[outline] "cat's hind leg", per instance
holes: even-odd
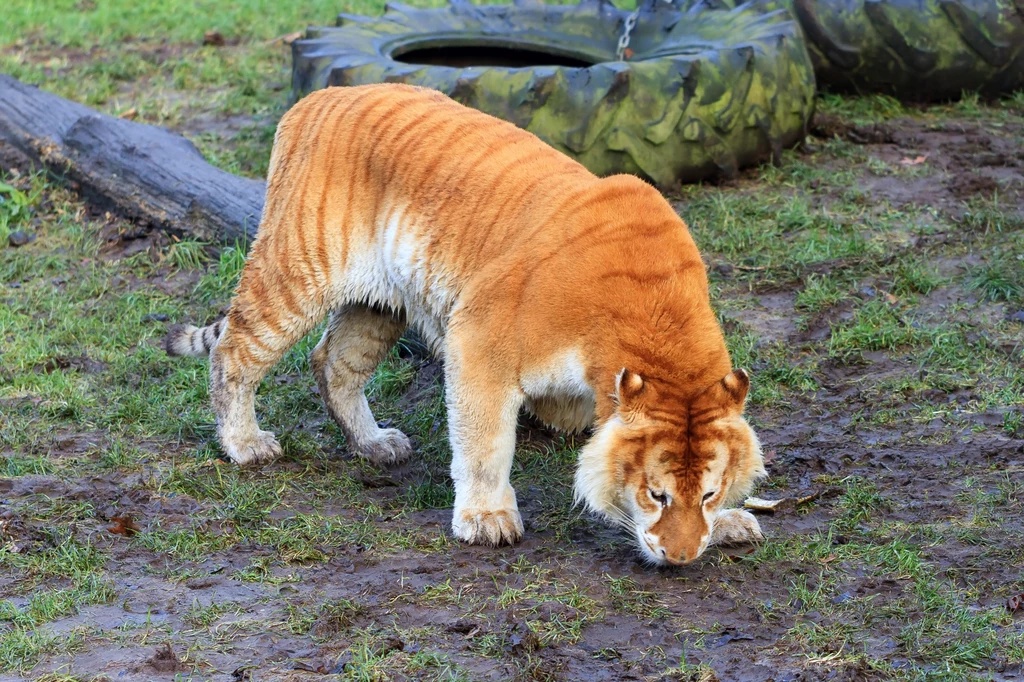
[[[210,390],[220,444],[226,455],[237,464],[246,465],[268,462],[282,455],[281,447],[273,434],[258,427],[255,412],[255,392],[265,375],[324,315],[326,306],[322,292],[280,269],[267,255],[267,243],[256,242],[249,256],[236,292],[218,338],[210,351]]]
[[[582,431],[593,423],[595,406],[592,398],[581,396],[565,396],[553,397],[544,396],[529,398],[525,402],[525,406],[528,411],[550,428],[569,433],[577,433]]]
[[[378,464],[388,464],[404,460],[412,453],[412,446],[407,436],[399,430],[379,427],[372,414],[364,391],[366,384],[376,368],[407,327],[403,315],[380,311],[363,305],[348,305],[331,313],[324,335],[311,354],[311,363],[321,396],[329,412],[345,433],[349,446],[356,454]]]

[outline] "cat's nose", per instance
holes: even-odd
[[[662,563],[673,565],[685,565],[695,560],[703,551],[703,542],[698,542],[694,544],[686,543],[677,544],[670,542],[667,548],[657,536],[650,533],[644,533],[644,539],[649,547]]]
[[[702,542],[692,543],[686,543],[677,548],[674,552],[662,548],[661,551],[665,560],[674,565],[685,565],[690,563],[697,559],[701,554],[704,548]]]
[[[694,548],[693,552],[685,549],[678,554],[670,553],[663,547],[658,549],[658,554],[664,563],[679,566],[689,564],[699,556],[699,548]]]

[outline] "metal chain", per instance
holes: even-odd
[[[626,18],[623,32],[618,41],[616,52],[616,61],[623,61],[625,53],[630,43],[631,34],[636,25],[644,0],[637,0],[637,5],[635,10],[630,14]],[[674,0],[661,0],[670,6]]]
[[[630,42],[631,33],[635,27],[640,11],[641,2],[638,1],[636,9],[626,18],[623,32],[618,41],[616,53],[616,61],[622,61],[626,50]]]

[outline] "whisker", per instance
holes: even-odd
[[[622,509],[616,505],[612,504],[610,508],[615,514],[609,514],[609,518],[613,520],[618,525],[627,529],[632,529],[633,522],[630,516]]]

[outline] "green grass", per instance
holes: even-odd
[[[0,621],[8,621],[17,626],[32,627],[76,613],[82,606],[111,602],[116,595],[113,585],[94,573],[90,573],[77,580],[72,588],[36,592],[30,596],[27,606],[19,608],[10,600],[0,601]]]
[[[806,391],[815,389],[818,383],[814,377],[812,361],[794,357],[784,345],[776,343],[766,343],[755,334],[750,332],[728,334],[727,339],[734,366],[748,368],[756,374],[757,380],[753,385],[749,398],[751,403],[756,405],[775,406],[784,404],[788,393],[793,390]]]
[[[850,285],[835,278],[812,273],[805,280],[803,288],[796,294],[795,305],[797,310],[811,314],[826,310],[843,302],[850,298]]]
[[[971,271],[968,282],[968,287],[978,292],[985,298],[991,301],[1004,301],[1015,303],[1024,300],[1024,252],[1019,255],[1002,253],[986,264],[975,268]]]
[[[29,190],[23,191],[9,184],[0,182],[0,243],[5,243],[12,232],[26,228],[39,201],[43,188],[43,183],[35,182]]]
[[[52,547],[43,551],[24,554],[16,552],[7,547],[0,548],[0,567],[14,569],[19,574],[22,584],[33,587],[53,578],[80,578],[98,572],[103,566],[107,558],[104,553],[91,544],[70,538],[75,530],[67,525],[45,529],[46,540]]]
[[[84,646],[86,627],[78,626],[59,635],[51,633],[45,625],[76,615],[81,609],[92,605],[112,603],[119,594],[105,567],[109,556],[91,544],[83,543],[72,538],[75,527],[55,522],[68,514],[68,502],[58,499],[51,501],[51,513],[38,514],[48,524],[54,523],[39,540],[51,548],[21,547],[10,543],[0,546],[0,571],[15,578],[7,582],[4,593],[11,598],[0,600],[0,671],[28,671],[43,657],[73,652]]]
[[[236,612],[237,606],[236,604],[229,602],[202,604],[196,599],[182,617],[190,625],[197,628],[208,628],[215,623],[224,615],[228,613]]]
[[[841,116],[858,124],[873,123],[906,116],[912,112],[896,99],[887,95],[877,94],[854,98],[849,98],[834,94],[826,94],[820,97],[822,112]]]
[[[413,406],[404,401],[420,372],[419,363],[392,352],[367,387],[378,418],[391,420],[419,441],[421,469],[388,497],[368,495],[362,479],[388,476],[366,464],[336,460],[345,440],[313,395],[307,357],[318,335],[305,338],[264,383],[258,402],[261,420],[279,433],[286,452],[282,465],[254,473],[217,461],[204,361],[166,359],[158,345],[163,328],[152,316],[201,322],[216,318],[241,274],[245,244],[222,247],[174,240],[127,258],[100,257],[97,226],[85,219],[74,198],[36,176],[16,179],[38,240],[2,254],[0,268],[9,283],[0,323],[7,365],[0,376],[2,475],[75,477],[89,472],[137,476],[150,496],[196,501],[187,521],[142,520],[142,532],[124,540],[134,551],[160,558],[149,571],[177,584],[203,577],[202,562],[237,557],[228,580],[286,594],[339,556],[339,548],[356,547],[374,561],[449,552],[455,546],[445,530],[419,528],[412,515],[452,506],[442,386],[436,382]],[[1005,416],[989,429],[1013,436],[1021,431],[1024,378],[1014,356],[998,349],[1015,329],[979,320],[967,304],[937,314],[923,306],[932,295],[955,287],[999,306],[1017,301],[992,283],[1015,278],[1017,223],[992,213],[966,234],[974,251],[993,255],[970,269],[939,268],[933,255],[904,247],[910,235],[955,228],[954,219],[903,208],[867,208],[845,198],[825,209],[792,194],[816,181],[818,170],[799,164],[762,173],[768,196],[708,188],[683,190],[695,234],[711,258],[740,265],[727,277],[711,269],[716,295],[731,310],[752,310],[761,291],[790,291],[795,329],[826,324],[825,341],[797,344],[764,338],[754,325],[729,321],[726,335],[736,363],[753,370],[755,419],[765,419],[828,384],[821,367],[836,360],[855,368],[865,355],[883,353],[907,371],[857,385],[872,404],[857,417],[858,423],[890,428],[998,408]],[[1021,649],[1019,636],[1001,637],[1008,621],[996,608],[975,609],[970,592],[944,575],[928,557],[929,542],[984,548],[999,529],[1000,511],[1020,502],[1020,491],[1009,478],[999,494],[971,492],[962,516],[950,524],[889,525],[886,518],[901,504],[869,478],[849,477],[834,482],[841,488],[827,533],[774,541],[732,570],[779,561],[796,562],[765,618],[822,612],[823,621],[794,623],[783,640],[807,659],[872,670],[895,679],[943,679],[927,672],[937,665],[953,680]],[[569,489],[580,438],[556,436],[521,445],[512,477],[518,490],[539,490],[530,533],[551,532],[563,557],[539,564],[521,557],[482,590],[444,576],[419,591],[400,593],[406,602],[429,608],[518,613],[540,648],[518,663],[521,675],[545,675],[544,651],[585,641],[587,628],[613,612],[643,622],[673,621],[681,632],[705,632],[673,611],[671,599],[625,575],[607,574],[596,584],[574,569],[572,542],[588,532],[588,520],[571,507]],[[0,569],[18,574],[18,598],[0,602],[2,666],[21,671],[60,652],[92,645],[83,632],[69,639],[50,638],[44,627],[94,605],[122,599],[107,573],[110,547],[85,540],[76,527],[99,523],[95,504],[59,499],[19,501],[21,513],[46,528],[39,553],[0,552]],[[358,599],[281,601],[279,620],[265,624],[246,615],[250,607],[233,601],[194,601],[180,615],[189,632],[209,632],[218,640],[268,627],[321,641],[352,636],[351,658],[341,673],[348,679],[372,679],[387,670],[453,680],[464,674],[443,650],[393,651],[380,648],[385,629],[359,630],[377,612]],[[894,641],[919,653],[908,667],[897,669],[857,645],[877,622],[896,623]],[[835,600],[855,567],[903,585],[895,597]],[[502,631],[484,631],[471,644],[476,655],[504,661],[512,640]],[[920,397],[934,390],[976,392],[965,414]],[[94,434],[73,454],[64,453],[59,434],[71,426]],[[686,660],[664,662],[670,672],[699,680],[710,668]],[[169,293],[163,282],[183,282]],[[85,357],[95,368],[67,359]],[[956,244],[941,255],[956,258]]]
[[[659,602],[658,595],[652,591],[643,589],[631,578],[624,576],[619,577],[607,576],[612,607],[631,613],[639,617],[648,619],[663,618],[669,615],[669,611]]]
[[[181,240],[172,243],[166,254],[167,261],[174,268],[180,270],[192,270],[199,269],[207,259],[207,255],[205,251],[206,244],[193,240]]]
[[[341,11],[370,13],[382,11],[383,5],[375,2],[333,3],[323,0],[285,5],[271,2],[241,2],[226,5],[222,3],[198,2],[175,6],[153,2],[140,4],[122,0],[93,4],[73,1],[41,2],[37,0],[24,0],[7,9],[5,25],[0,33],[0,44],[9,44],[28,36],[68,48],[82,48],[94,41],[98,43],[120,42],[125,40],[164,39],[170,42],[200,42],[205,31],[219,31],[227,37],[248,40],[268,40],[313,23],[328,24]]]
[[[239,539],[232,534],[216,534],[205,528],[193,526],[164,529],[158,526],[138,534],[133,540],[137,546],[178,561],[200,561],[213,553],[234,547]]]
[[[26,671],[32,669],[42,656],[72,653],[81,648],[84,636],[79,632],[59,636],[16,626],[0,634],[0,669],[11,671]]]
[[[202,1],[184,3],[134,2],[122,0],[96,2],[19,0],[6,10],[0,32],[0,71],[115,115],[133,114],[138,120],[168,126],[186,133],[213,163],[231,172],[259,177],[265,175],[275,123],[286,107],[290,80],[290,46],[281,39],[310,25],[332,25],[339,11],[376,15],[383,13],[384,1],[278,3],[252,0],[227,4]],[[204,34],[213,31],[221,33],[229,44],[219,47],[202,45]],[[437,7],[442,2],[428,0],[417,4]],[[0,213],[0,236],[5,240],[3,217]],[[222,125],[217,119],[230,116],[230,125]]]
[[[8,507],[29,534],[0,538],[0,671],[60,682],[93,678],[90,671],[45,668],[63,654],[115,645],[141,647],[169,641],[202,675],[213,674],[204,657],[252,637],[295,637],[331,651],[324,663],[340,679],[471,679],[482,664],[518,679],[564,679],[565,648],[585,645],[592,627],[612,621],[657,633],[658,641],[590,652],[599,661],[622,660],[645,674],[709,682],[729,649],[711,645],[726,626],[759,633],[766,622],[783,634],[756,652],[773,666],[896,680],[985,680],[988,668],[1024,657],[1021,629],[1002,604],[1023,585],[1021,553],[1010,534],[1020,527],[1021,485],[1002,463],[953,463],[935,478],[956,493],[943,499],[940,486],[913,500],[895,481],[900,462],[867,473],[858,461],[828,459],[864,432],[893,438],[889,450],[1024,437],[1024,381],[1017,323],[1003,319],[1024,301],[1019,185],[944,207],[878,198],[866,183],[948,182],[934,162],[909,167],[838,137],[785,153],[783,166],[749,170],[730,184],[688,186],[671,195],[708,261],[714,303],[722,314],[734,363],[752,370],[751,418],[778,434],[805,420],[849,420],[846,432],[827,443],[797,439],[778,454],[819,454],[837,473],[808,481],[799,459],[773,465],[766,496],[808,485],[837,493],[767,522],[769,541],[753,555],[730,560],[712,551],[697,568],[639,574],[623,538],[598,527],[570,503],[574,463],[585,437],[524,430],[512,476],[528,521],[529,544],[515,550],[465,550],[450,537],[446,512],[453,502],[442,384],[422,382],[424,366],[397,349],[388,356],[367,387],[375,415],[406,431],[418,444],[415,460],[392,472],[349,459],[344,438],[313,393],[307,357],[319,333],[304,338],[262,384],[257,404],[259,419],[283,442],[283,460],[257,472],[220,462],[208,398],[206,361],[166,358],[159,343],[169,321],[208,322],[221,315],[242,270],[247,245],[162,239],[128,257],[104,243],[104,235],[133,226],[96,221],[76,197],[40,175],[0,173],[0,247],[16,229],[37,237],[25,247],[0,249],[0,476],[19,484],[41,480],[91,489],[93,477],[119,486],[110,498],[17,493]],[[220,168],[257,177],[264,175],[276,121],[287,106],[290,50],[277,38],[312,24],[329,24],[338,10],[378,14],[384,3],[161,3],[19,1],[6,10],[0,30],[0,70],[100,109],[181,130]],[[820,98],[819,109],[858,127],[912,120],[929,130],[966,123],[1019,138],[1023,93],[991,104],[975,99],[920,109],[883,96]],[[169,614],[144,614],[106,631],[77,624],[84,609],[128,604],[140,575],[181,596]],[[132,538],[107,533],[107,518],[130,492],[155,512]],[[231,588],[231,599],[214,598],[199,585],[213,579]],[[442,626],[459,617],[474,623],[464,640]],[[211,29],[228,38],[224,48],[200,45]],[[404,608],[435,625],[407,628]],[[853,587],[872,581],[886,588],[861,595]]]
[[[802,196],[778,194],[767,197],[759,193],[740,193],[721,190],[698,190],[694,188],[687,191],[686,216],[699,246],[733,263],[762,280],[787,281],[810,272],[814,266],[838,260],[860,262],[880,255],[891,236],[880,232],[878,222],[865,213],[865,209],[853,203],[825,210],[812,207]]]
[[[926,339],[926,332],[902,316],[899,310],[885,301],[869,301],[858,308],[852,321],[836,330],[830,341],[830,352],[841,355],[851,352],[888,350],[895,351],[905,347],[920,345]]]
[[[768,562],[782,558],[827,566],[815,573],[798,575],[789,583],[789,605],[801,613],[816,613],[815,622],[799,622],[791,629],[790,638],[808,651],[809,659],[829,662],[833,666],[856,665],[869,658],[863,650],[862,638],[873,622],[895,621],[905,623],[895,636],[900,645],[917,659],[898,672],[885,661],[874,661],[871,665],[886,669],[897,679],[966,679],[984,668],[991,655],[1000,650],[1012,656],[1024,646],[1024,634],[1006,631],[1013,619],[999,606],[980,609],[974,606],[977,596],[939,575],[926,559],[922,548],[901,540],[884,541],[874,531],[859,531],[862,536],[853,541],[844,533],[859,512],[853,508],[824,535],[803,538],[796,543],[772,548],[756,560]],[[894,578],[899,591],[887,596],[854,597],[842,591],[850,570]],[[843,544],[836,543],[842,532]],[[864,504],[860,498],[853,507]]]

